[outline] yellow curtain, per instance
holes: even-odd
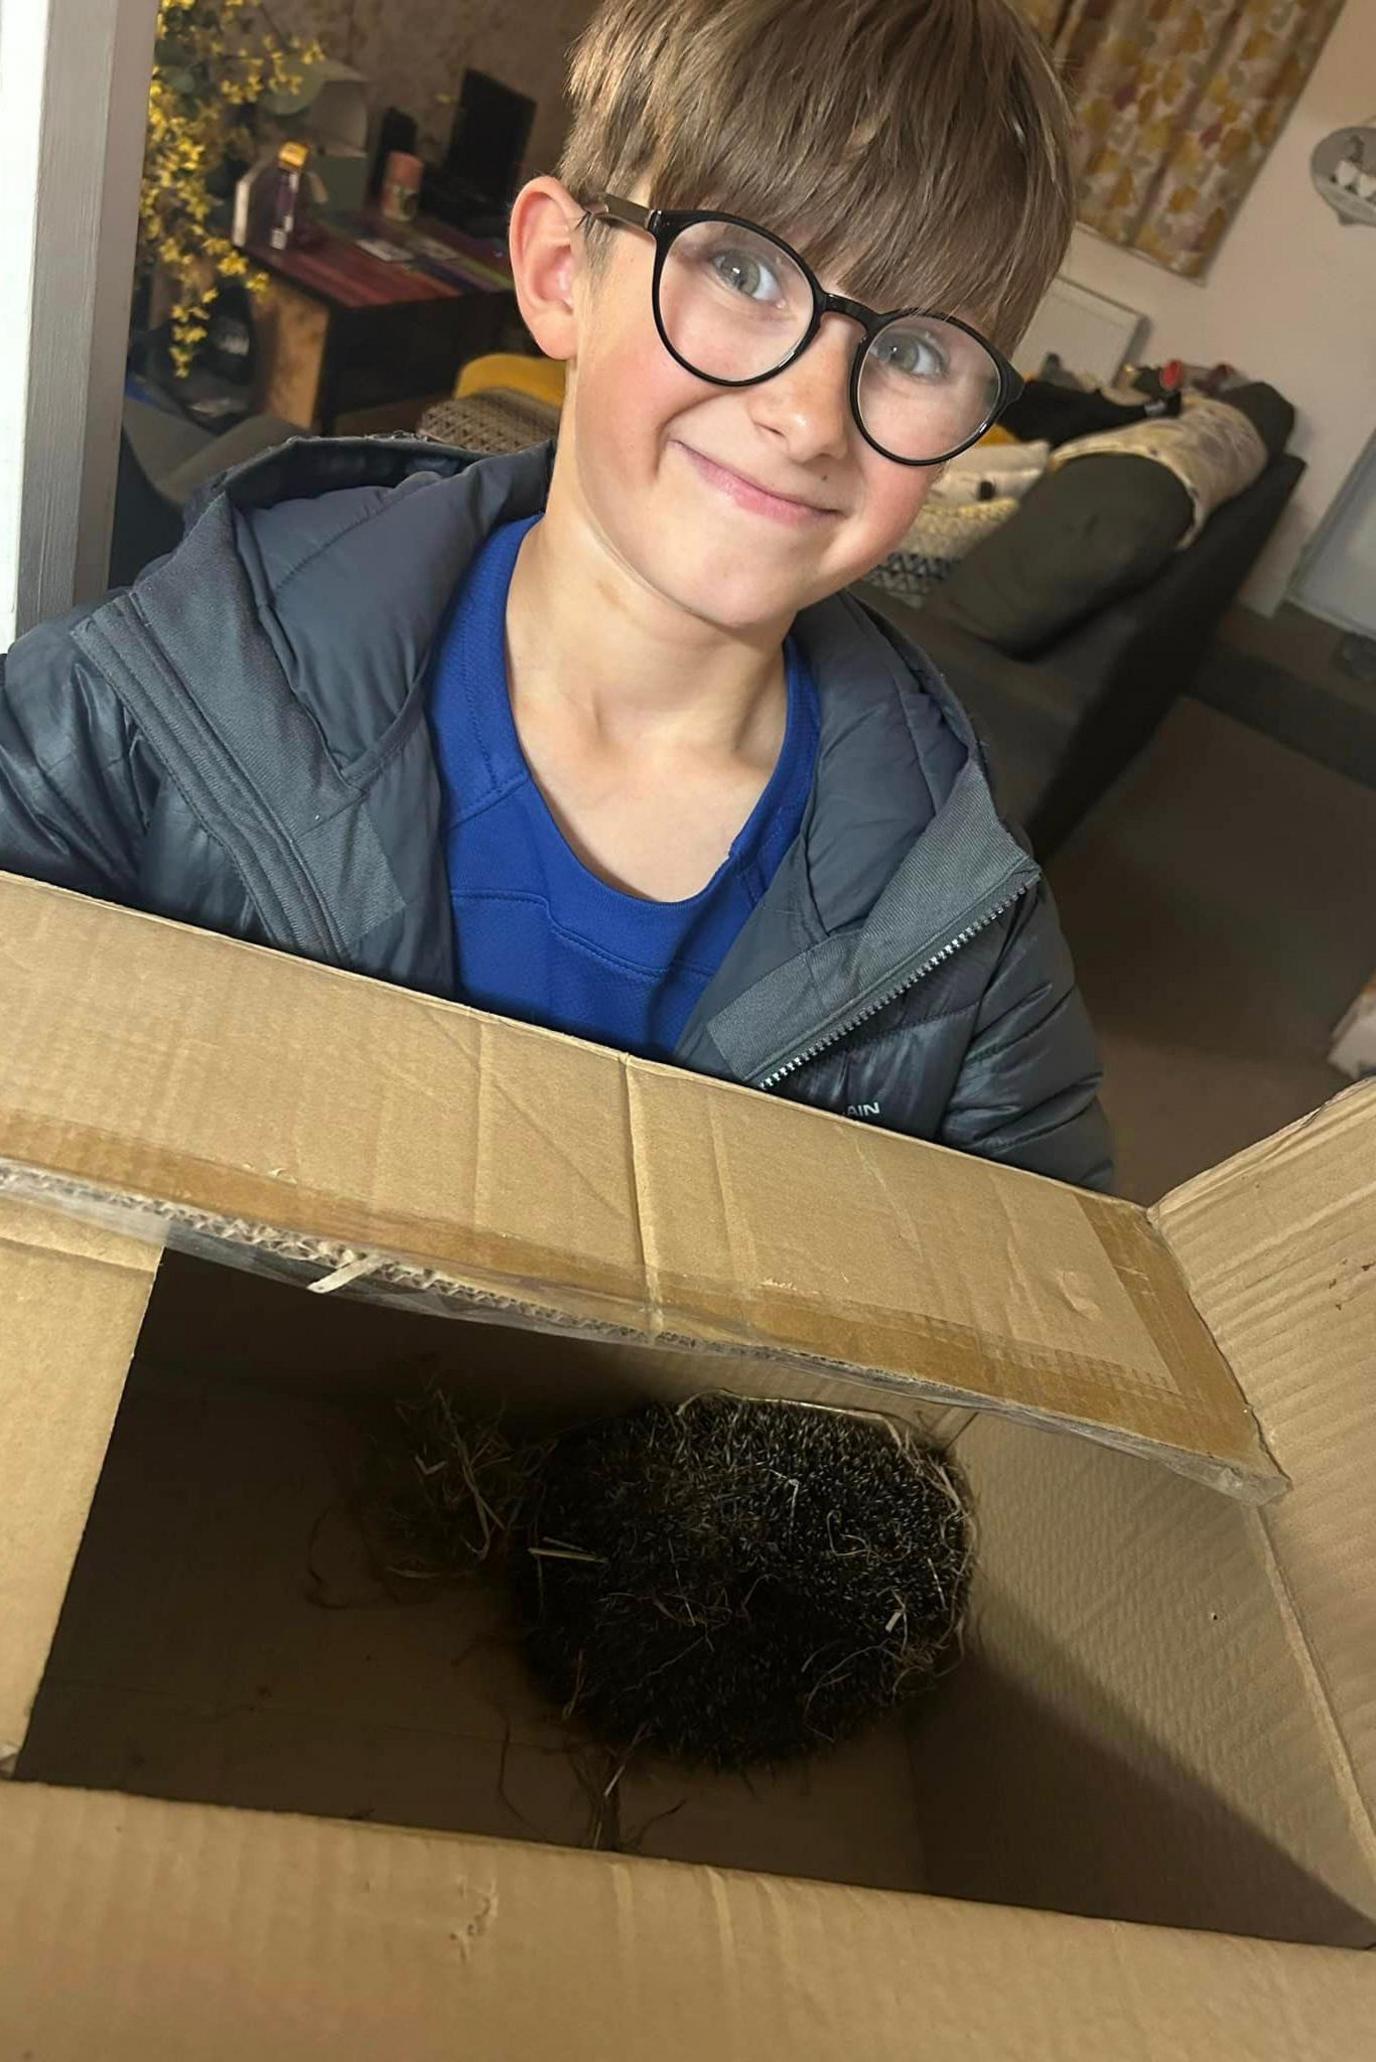
[[[1053,39],[1061,16],[1065,13],[1066,0],[1021,0],[1021,10],[1048,40]]]
[[[1344,0],[1058,0],[1023,0],[1024,10],[1047,35],[1065,74],[1078,119],[1079,216],[1088,227],[1186,277],[1200,277],[1297,98]]]

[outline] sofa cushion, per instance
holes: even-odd
[[[1101,605],[1143,584],[1166,563],[1194,519],[1190,497],[1180,480],[1155,461],[1137,455],[1103,454],[1081,458],[1036,483],[1014,518],[981,542],[958,564],[943,592],[943,610],[966,629],[1009,653],[1034,652]]]
[[[1245,412],[1225,401],[1191,394],[1178,417],[1135,425],[1072,441],[1052,454],[1048,470],[1103,455],[1148,457],[1179,478],[1189,495],[1193,511],[1191,524],[1182,542],[1191,543],[1217,507],[1238,496],[1258,479],[1268,463],[1267,446]]]
[[[1219,398],[1245,415],[1261,437],[1270,459],[1278,457],[1286,448],[1295,423],[1295,411],[1293,405],[1271,385],[1261,382],[1249,382],[1223,390]]]

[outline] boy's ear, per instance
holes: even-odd
[[[549,358],[566,361],[575,357],[578,337],[573,285],[582,260],[580,222],[584,210],[563,185],[554,177],[542,176],[528,181],[513,202],[507,233],[508,251],[520,314],[541,351]]]

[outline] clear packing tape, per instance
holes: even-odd
[[[1261,1475],[1197,1450],[1162,1443],[1072,1412],[1043,1410],[1006,1397],[975,1395],[965,1386],[894,1372],[769,1341],[736,1325],[716,1327],[695,1317],[693,1331],[674,1325],[657,1302],[515,1277],[452,1272],[417,1258],[217,1213],[193,1204],[140,1195],[0,1158],[0,1195],[63,1212],[118,1234],[324,1294],[339,1294],[407,1312],[632,1346],[668,1349],[716,1361],[709,1383],[719,1384],[724,1359],[735,1362],[727,1386],[752,1394],[750,1366],[757,1368],[758,1393],[788,1393],[798,1400],[867,1407],[919,1424],[934,1408],[984,1409],[1014,1420],[1084,1435],[1098,1443],[1153,1459],[1246,1503],[1268,1502],[1290,1485],[1279,1471]],[[794,1371],[781,1386],[778,1371]]]

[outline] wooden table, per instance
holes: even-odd
[[[516,305],[510,271],[502,246],[473,238],[428,218],[419,219],[411,232],[366,216],[353,233],[327,226],[320,242],[279,251],[251,244],[246,254],[271,275],[271,284],[258,309],[261,372],[259,409],[329,435],[342,415],[450,393],[461,364],[497,347]],[[359,246],[358,233],[401,243],[418,234],[446,247],[445,277],[423,263],[383,260]]]

